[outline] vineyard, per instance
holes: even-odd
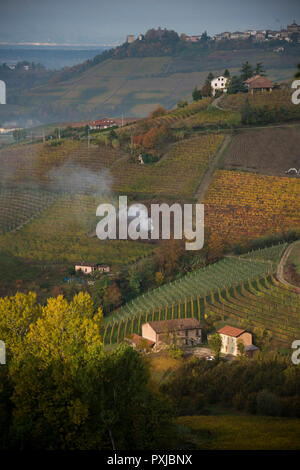
[[[215,108],[210,108],[194,114],[178,121],[172,124],[172,128],[179,128],[184,127],[188,129],[207,127],[211,126],[214,127],[238,127],[241,123],[241,119],[240,114],[235,112],[229,111],[225,111]]]
[[[223,321],[231,322],[246,329],[253,330],[257,328],[261,329],[260,333],[268,335],[270,340],[280,346],[290,346],[293,340],[298,339],[300,332],[300,295],[288,289],[271,276],[271,279],[266,278],[252,282],[249,280],[246,286],[243,282],[238,288],[233,288],[233,295],[227,291],[225,296],[221,296],[209,306],[206,313],[207,317],[212,316]]]
[[[133,332],[141,334],[141,325],[148,321],[161,320],[179,318],[194,317],[202,321],[217,323],[218,327],[228,323],[254,332],[257,344],[266,344],[278,347],[288,347],[293,340],[297,339],[300,333],[300,296],[279,283],[273,275],[261,274],[258,278],[245,280],[231,286],[226,285],[210,291],[184,300],[164,305],[134,314],[128,314],[118,319],[105,323],[104,332],[104,338],[105,344],[111,344],[115,342],[119,342],[125,337]]]
[[[283,254],[288,245],[287,243],[280,243],[282,244],[275,245],[270,247],[257,250],[254,250],[246,254],[242,255],[242,258],[253,260],[262,260],[269,261],[273,263],[278,263],[282,257]]]
[[[108,196],[77,194],[67,194],[59,197],[54,204],[38,217],[18,231],[13,233],[7,233],[0,237],[0,249],[19,258],[59,263],[74,263],[82,261],[89,262],[102,262],[114,265],[120,265],[153,254],[153,245],[140,242],[109,240],[100,241],[98,238],[87,235],[95,230],[98,220],[95,215],[97,206],[102,202],[113,202]]]
[[[232,247],[238,243],[243,245],[256,238],[300,228],[300,180],[295,178],[266,176],[217,170],[204,200],[206,223],[210,230],[209,244],[217,253],[222,251],[225,247]]]
[[[224,159],[223,168],[228,170],[249,171],[255,173],[265,174],[277,176],[285,176],[285,171],[295,167],[298,169],[299,165],[299,158],[300,138],[299,127],[295,126],[294,127],[261,129],[257,130],[248,129],[237,134],[233,139]]]
[[[214,296],[213,292],[219,292],[235,284],[264,275],[275,270],[276,264],[269,263],[264,261],[250,261],[240,258],[226,258],[214,264],[191,273],[178,280],[146,293],[128,303],[118,311],[111,315],[105,318],[105,338],[106,342],[114,342],[124,337],[128,332],[140,332],[141,324],[149,319],[155,319],[178,318],[197,315],[203,319],[201,315],[203,299],[200,299],[204,296]]]
[[[124,161],[116,162],[111,169],[114,181],[113,189],[121,192],[131,193],[154,194],[158,196],[165,195],[183,197],[192,197],[206,169],[209,162],[216,152],[223,140],[223,135],[211,135],[203,135],[173,144],[169,152],[158,162],[150,166],[137,164],[128,161],[125,166]]]
[[[34,218],[38,216],[54,202],[56,198],[55,194],[49,192],[37,190],[3,189],[0,192],[0,234],[20,228]]]
[[[46,189],[56,189],[65,190],[63,183],[61,188],[57,188],[57,181],[58,171],[63,169],[65,175],[80,168],[98,174],[103,170],[108,168],[124,156],[123,151],[106,146],[91,146],[89,149],[86,142],[73,141],[69,139],[60,141],[54,145],[47,143],[26,144],[4,148],[0,150],[0,183],[7,186],[19,184],[24,186],[33,187],[37,185]],[[96,189],[101,192],[101,187]]]
[[[273,90],[272,93],[253,93],[255,94],[248,93],[226,94],[222,99],[221,105],[223,109],[234,111],[240,111],[248,98],[250,106],[257,108],[267,106],[271,108],[278,107],[286,107],[297,111],[297,107],[292,102],[291,97],[293,90],[290,89],[284,90],[277,89],[279,90]],[[299,109],[298,112],[299,115]]]

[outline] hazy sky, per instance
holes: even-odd
[[[117,0],[0,0],[0,40],[23,41],[88,42],[102,43],[123,42],[126,34],[137,34],[145,31],[151,27],[165,27],[189,34],[198,34],[206,30],[211,34],[227,30],[231,31],[260,28],[278,28],[290,23],[294,18],[300,24],[300,0],[294,0]]]

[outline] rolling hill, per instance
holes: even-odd
[[[74,69],[70,69],[53,78],[46,84],[14,94],[13,103],[0,108],[0,120],[25,118],[45,122],[64,120],[88,119],[99,116],[118,116],[122,115],[144,117],[159,104],[170,110],[181,99],[190,99],[192,89],[203,84],[208,73],[221,74],[226,67],[233,74],[238,72],[242,63],[247,60],[252,63],[263,62],[269,77],[274,81],[288,80],[293,77],[299,54],[300,44],[279,54],[270,49],[255,47],[251,49],[223,50],[209,48],[205,50],[192,46],[175,55],[135,57],[112,57]],[[8,104],[11,102],[8,95]]]

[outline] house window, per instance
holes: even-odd
[[[188,330],[185,330],[185,336],[188,337]]]

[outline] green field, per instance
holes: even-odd
[[[300,420],[296,419],[256,416],[250,416],[218,415],[216,416],[193,416],[181,417],[177,419],[182,442],[189,448],[203,450],[208,449],[221,450],[300,450],[299,436],[300,430]]]

